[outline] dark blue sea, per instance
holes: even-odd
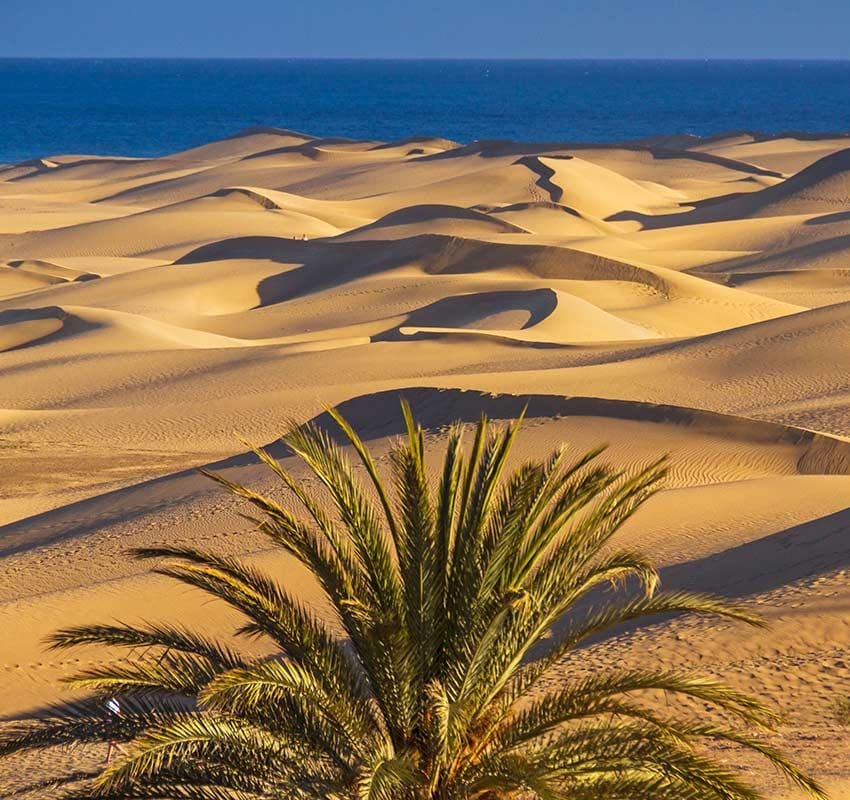
[[[254,126],[279,126],[321,136],[392,140],[426,134],[466,142],[478,139],[514,139],[528,141],[620,141],[660,134],[709,134],[732,130],[832,132],[850,130],[850,62],[560,61],[146,60],[0,60],[0,163],[59,153],[159,155],[197,145]]]

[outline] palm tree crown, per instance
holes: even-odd
[[[366,475],[359,481],[345,452],[318,426],[295,427],[282,440],[324,487],[318,497],[262,450],[255,451],[280,480],[288,502],[280,503],[217,475],[209,476],[254,506],[256,527],[313,573],[334,613],[323,620],[272,577],[238,560],[179,546],[135,550],[137,556],[162,560],[156,570],[228,603],[245,617],[239,635],[268,639],[277,656],[249,659],[223,644],[174,625],[90,625],[58,631],[51,639],[55,648],[91,643],[148,648],[148,657],[87,669],[71,680],[92,699],[32,724],[19,724],[0,737],[0,754],[73,742],[125,741],[127,752],[97,773],[84,792],[69,791],[73,798],[183,798],[201,800],[505,800],[741,800],[759,797],[742,779],[711,759],[703,744],[718,739],[756,750],[813,796],[824,797],[819,786],[745,729],[772,726],[777,720],[760,702],[712,680],[676,672],[611,668],[590,677],[571,678],[563,658],[594,636],[638,618],[677,612],[720,615],[759,625],[750,613],[709,596],[657,590],[658,575],[643,554],[610,546],[613,534],[656,489],[665,469],[662,461],[630,474],[599,464],[600,449],[570,461],[563,449],[508,473],[506,465],[520,422],[495,431],[482,419],[467,450],[459,426],[451,429],[437,480],[428,477],[423,430],[403,403],[407,434],[391,451],[391,481],[385,484],[366,445],[338,412],[330,411]],[[731,726],[691,714],[662,715],[641,699],[655,691],[696,699],[739,723]],[[601,592],[612,581],[625,592],[617,604]],[[106,697],[119,698],[122,714],[101,710]]]

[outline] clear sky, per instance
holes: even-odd
[[[15,57],[152,57],[477,58],[733,58],[850,59],[850,0],[493,0],[208,0],[0,0],[0,19],[4,28],[0,56]]]

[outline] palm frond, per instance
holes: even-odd
[[[102,701],[91,699],[48,708],[43,716],[33,720],[18,721],[4,726],[0,732],[0,757],[23,751],[36,750],[58,746],[113,741],[129,741],[141,732],[152,726],[165,722],[175,715],[183,713],[183,709],[164,700],[158,700],[154,706],[141,699],[121,698],[122,713],[118,715],[110,713]]]
[[[698,699],[732,713],[744,721],[767,729],[777,722],[777,716],[762,703],[746,694],[732,689],[717,681],[668,672],[631,672],[619,673],[611,672],[590,678],[572,686],[543,694],[526,708],[510,718],[504,725],[502,732],[490,743],[493,747],[511,749],[546,735],[566,722],[591,716],[610,713],[609,701],[634,692],[659,691]]]
[[[82,645],[101,644],[135,649],[161,648],[199,656],[207,660],[219,670],[231,669],[244,665],[244,660],[231,648],[193,631],[164,624],[154,624],[143,626],[135,626],[120,623],[113,625],[82,625],[61,629],[48,637],[47,641],[50,647],[56,649],[65,649]]]
[[[156,776],[164,774],[171,780],[174,773],[185,769],[191,772],[199,762],[210,765],[241,763],[245,772],[258,780],[282,782],[286,776],[293,775],[301,758],[307,759],[308,755],[296,742],[279,736],[245,721],[221,715],[213,717],[203,714],[186,714],[159,725],[151,726],[133,741],[127,753],[118,757],[112,764],[106,766],[94,783],[98,789],[111,791],[142,782],[148,782]]]
[[[158,781],[156,785],[148,786],[138,784],[109,790],[75,790],[61,794],[60,800],[267,800],[268,794],[258,793],[214,785],[200,785],[173,783]]]
[[[338,752],[355,751],[370,752],[381,743],[380,731],[369,706],[358,697],[341,692],[329,692],[324,678],[292,661],[265,661],[243,669],[233,670],[220,675],[199,693],[199,700],[204,708],[225,713],[235,717],[259,721],[267,726],[282,729],[287,721],[274,712],[278,709],[285,709],[293,703],[302,704],[317,710],[323,732],[328,732],[328,739],[341,737],[345,747],[337,745],[333,749]]]
[[[204,659],[190,654],[173,651],[168,651],[157,657],[89,667],[61,679],[75,688],[104,697],[126,694],[138,696],[168,694],[180,697],[194,697],[218,672],[217,666]]]
[[[379,756],[368,759],[358,774],[356,788],[356,800],[396,800],[406,794],[405,790],[421,783],[421,777],[415,765],[409,758],[402,756]]]
[[[535,661],[522,665],[511,678],[509,690],[517,697],[527,694],[542,676],[546,674],[570,652],[589,639],[637,620],[657,618],[664,615],[683,614],[718,616],[763,628],[766,624],[760,616],[741,606],[711,595],[676,591],[657,593],[651,597],[641,597],[619,604],[610,603],[600,610],[591,613],[566,627],[565,631],[558,635],[545,654]]]

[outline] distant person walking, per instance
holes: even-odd
[[[108,744],[108,749],[105,763],[110,764],[115,752],[119,752],[126,755],[128,753],[121,743],[115,740],[110,740]],[[117,717],[121,716],[121,708],[118,700],[114,698],[110,698],[106,703],[107,710],[113,715]]]

